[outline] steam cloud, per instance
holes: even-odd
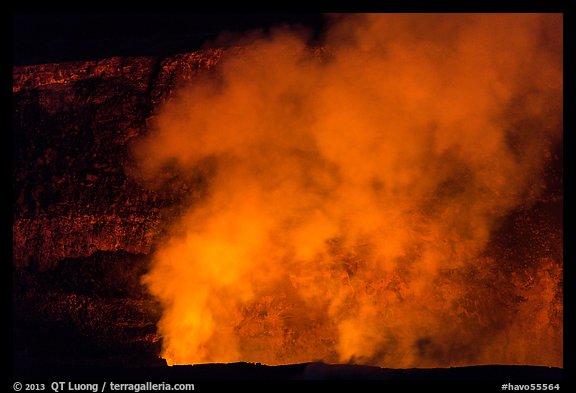
[[[561,15],[391,15],[332,15],[322,50],[306,47],[306,32],[286,27],[237,39],[241,49],[228,50],[215,69],[198,74],[158,111],[153,130],[133,148],[140,178],[161,188],[166,174],[184,179],[205,179],[203,194],[195,197],[173,223],[168,237],[162,240],[145,281],[165,309],[158,329],[163,338],[163,355],[171,364],[250,361],[272,364],[312,361],[352,362],[393,367],[431,367],[486,363],[506,363],[562,365],[561,327],[549,318],[558,284],[553,275],[541,275],[526,293],[519,293],[505,274],[499,261],[485,253],[492,236],[507,214],[537,197],[545,155],[552,143],[561,142],[562,56]],[[549,266],[533,266],[532,272],[559,268],[560,261],[549,261]],[[509,300],[520,295],[525,299],[519,306]]]

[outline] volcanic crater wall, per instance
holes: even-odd
[[[130,139],[142,133],[146,128],[146,122],[153,112],[153,108],[169,94],[179,80],[189,79],[196,70],[210,67],[221,55],[222,51],[209,51],[178,56],[162,60],[157,58],[111,58],[96,62],[80,62],[19,67],[14,68],[14,261],[17,266],[36,264],[41,271],[55,266],[59,260],[72,257],[86,257],[97,251],[124,250],[134,254],[148,253],[154,236],[159,230],[160,209],[174,202],[139,186],[126,177],[124,167],[127,161],[127,145]]]
[[[159,311],[139,282],[147,266],[146,255],[150,253],[155,239],[162,233],[162,224],[178,207],[178,200],[186,195],[186,186],[176,182],[169,190],[150,190],[129,178],[129,141],[144,132],[154,110],[180,82],[192,79],[197,71],[211,68],[219,59],[224,50],[209,50],[162,58],[153,57],[111,58],[95,61],[60,63],[13,67],[13,240],[15,357],[28,362],[48,357],[68,361],[84,356],[89,362],[125,362],[128,356],[131,362],[156,362],[157,340],[155,325]]]
[[[95,61],[14,67],[13,72],[13,211],[14,340],[16,361],[22,364],[42,363],[49,359],[54,362],[115,365],[151,365],[159,362],[160,340],[155,327],[162,311],[140,283],[141,276],[148,270],[149,256],[173,218],[178,216],[182,200],[202,191],[202,179],[184,179],[177,176],[160,190],[148,187],[130,178],[130,144],[133,139],[145,134],[157,108],[181,83],[193,80],[197,73],[211,69],[227,51],[220,48],[162,58],[153,57],[111,58]],[[562,148],[559,144],[547,156],[544,189],[533,204],[520,207],[506,219],[488,251],[502,263],[479,278],[477,272],[469,272],[471,285],[488,285],[491,281],[508,282],[511,287],[498,289],[505,306],[515,311],[526,300],[516,295],[541,287],[551,288],[553,299],[544,299],[542,315],[550,325],[550,335],[561,330],[561,267],[557,263],[562,260]],[[428,351],[427,342],[422,342],[422,353]],[[535,260],[551,263],[529,263]],[[464,305],[464,311],[475,309]]]

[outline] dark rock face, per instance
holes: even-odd
[[[480,366],[447,368],[395,369],[356,365],[325,364],[320,362],[287,365],[273,366],[252,363],[204,364],[187,366],[133,368],[95,367],[89,368],[52,366],[41,368],[29,368],[19,373],[18,377],[22,379],[40,378],[49,379],[56,375],[63,375],[72,380],[91,380],[162,381],[191,382],[202,381],[201,386],[217,385],[221,381],[233,381],[237,383],[248,382],[252,391],[256,386],[265,391],[275,390],[274,381],[312,381],[315,390],[323,384],[328,388],[327,382],[336,381],[339,385],[353,382],[358,389],[358,382],[377,381],[378,387],[390,390],[396,382],[404,390],[407,386],[420,389],[429,388],[433,384],[448,386],[456,381],[469,384],[472,380],[477,388],[485,384],[486,390],[493,389],[494,385],[501,386],[502,381],[529,384],[534,380],[545,381],[548,388],[551,383],[555,390],[560,382],[565,383],[563,369],[539,366]],[[298,388],[306,387],[303,382],[292,382],[298,384]]]
[[[130,141],[146,132],[155,111],[180,83],[194,79],[197,72],[209,69],[225,54],[225,50],[210,50],[168,57],[111,58],[97,61],[14,67],[13,72],[13,248],[14,360],[24,368],[34,364],[109,366],[115,367],[136,366],[148,367],[164,363],[157,356],[160,346],[155,324],[161,316],[159,308],[140,283],[141,276],[146,272],[150,254],[187,190],[178,192],[147,189],[128,176]],[[500,255],[511,249],[523,255],[519,260],[541,259],[562,260],[562,149],[560,145],[551,154],[545,173],[546,189],[535,204],[520,208],[504,225],[492,247]],[[561,325],[561,281],[556,291],[559,305],[550,319]],[[539,271],[532,274],[527,266],[527,276],[549,274]],[[558,277],[561,268],[557,268],[550,276]],[[548,247],[539,243],[539,239],[547,239]],[[509,266],[511,272],[518,270],[516,266]]]
[[[177,193],[166,196],[143,187],[126,175],[130,141],[145,131],[155,109],[180,82],[192,78],[197,71],[209,68],[223,55],[221,49],[180,55],[163,59],[151,57],[131,58],[113,58],[97,61],[14,67],[13,72],[13,202],[14,329],[15,359],[23,364],[38,359],[111,364],[156,364],[159,347],[155,324],[159,317],[159,309],[140,284],[154,240],[161,235],[163,215],[176,205]]]
[[[18,266],[37,265],[41,271],[53,267],[63,258],[86,257],[97,251],[123,250],[136,254],[149,252],[154,237],[158,234],[160,209],[174,202],[141,187],[125,175],[124,166],[127,160],[129,141],[146,130],[146,122],[155,109],[180,81],[190,79],[197,70],[208,68],[218,60],[223,51],[210,51],[177,56],[163,60],[155,58],[112,58],[98,62],[72,63],[19,67],[14,69],[14,186],[14,264]]]

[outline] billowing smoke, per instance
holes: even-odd
[[[164,307],[158,329],[163,339],[163,357],[174,364],[246,361],[276,364],[322,360],[326,362],[350,362],[395,367],[431,367],[489,363],[562,365],[562,330],[551,309],[562,309],[558,297],[561,260],[538,259],[511,268],[487,251],[494,235],[511,212],[536,200],[542,183],[543,163],[553,143],[561,143],[562,57],[561,15],[429,15],[332,15],[322,47],[309,48],[305,31],[284,27],[227,43],[240,46],[227,51],[215,68],[198,74],[159,109],[150,133],[133,147],[140,178],[159,187],[169,187],[164,179],[178,177],[196,187],[155,254],[153,266],[143,280]]]

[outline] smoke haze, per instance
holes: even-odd
[[[512,14],[420,15],[372,14],[368,15],[332,15],[322,48],[308,48],[306,31],[282,26],[268,33],[225,39],[232,46],[212,70],[198,73],[158,110],[150,132],[132,149],[140,181],[157,188],[167,187],[165,178],[203,179],[202,191],[194,190],[181,215],[173,218],[168,235],[160,241],[151,270],[143,279],[165,310],[158,328],[163,340],[163,356],[172,364],[247,361],[276,364],[316,361],[371,364],[389,367],[436,367],[486,363],[562,365],[562,321],[549,310],[561,310],[561,260],[534,259],[515,270],[486,250],[507,215],[539,198],[545,157],[562,138],[562,15]],[[520,284],[530,276],[530,287]]]

